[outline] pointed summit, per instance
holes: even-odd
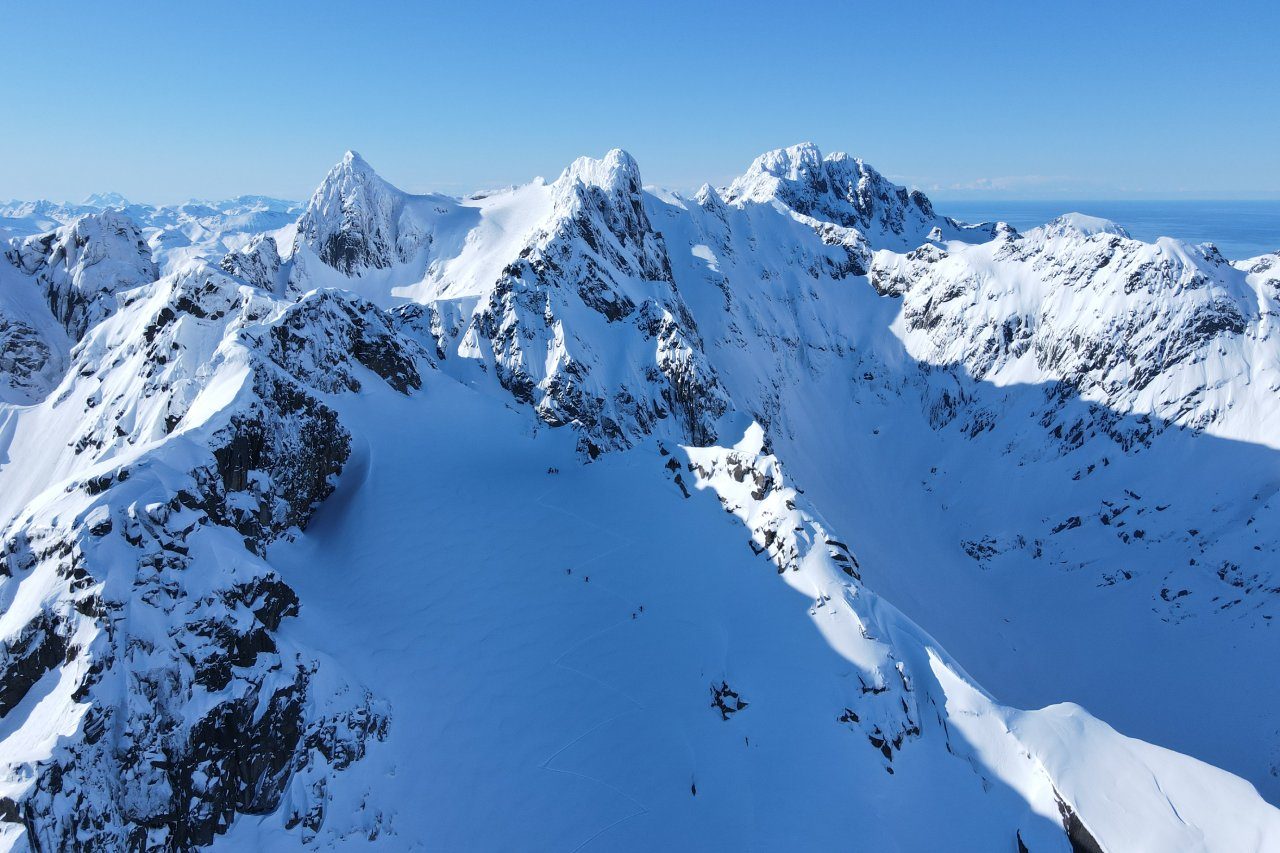
[[[389,268],[395,259],[398,234],[397,221],[405,194],[381,178],[357,152],[349,150],[330,171],[312,196],[299,222],[295,246],[307,246],[327,265],[349,276],[367,268]]]
[[[372,166],[357,152],[353,150],[347,150],[339,161],[332,166],[324,179],[313,195],[312,200],[330,185],[340,184],[353,178],[364,181],[373,180],[382,182],[383,180]]]
[[[707,209],[720,210],[724,207],[724,202],[718,191],[708,183],[703,183],[699,188],[695,194],[694,199],[697,204]]]
[[[372,166],[364,159],[360,153],[354,150],[348,149],[344,154],[341,160],[335,168],[340,167],[355,171],[367,172],[375,175],[376,173]]]

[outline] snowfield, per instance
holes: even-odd
[[[637,163],[622,150],[573,162],[558,179],[461,199],[403,193],[349,152],[302,207],[258,198],[156,209],[105,196],[78,206],[14,202],[0,210],[8,238],[0,270],[0,843],[10,849],[686,850],[717,846],[755,850],[1266,851],[1280,848],[1280,700],[1274,619],[1280,608],[1280,255],[1228,260],[1210,245],[1133,241],[1119,224],[1071,213],[1031,231],[956,222],[857,159],[803,145],[762,154],[731,186],[685,196],[644,186]]]

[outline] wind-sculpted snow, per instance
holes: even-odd
[[[892,775],[894,754],[922,733],[919,721],[922,712],[911,685],[914,679],[891,646],[879,639],[885,633],[870,608],[863,608],[858,559],[849,548],[802,507],[804,500],[787,482],[778,459],[768,452],[761,427],[752,423],[739,443],[731,448],[688,449],[689,468],[699,488],[711,488],[724,508],[742,520],[749,533],[752,550],[769,558],[786,581],[815,600],[810,612],[830,643],[858,666],[856,689],[852,683],[841,700],[837,721],[861,732],[884,759],[886,771]]]
[[[149,250],[135,224],[121,213],[103,212],[83,217],[47,233],[8,243],[0,260],[0,400],[26,404],[41,399],[56,384],[67,363],[70,346],[80,339],[91,324],[98,322],[114,310],[116,293],[156,279],[157,272]]]
[[[583,431],[587,453],[629,447],[635,439],[659,429],[662,420],[673,423],[665,432],[701,444],[714,438],[714,421],[727,407],[713,371],[703,358],[696,325],[674,287],[663,237],[651,229],[643,205],[638,170],[628,154],[614,150],[600,163],[577,160],[551,188],[553,211],[550,223],[506,270],[474,314],[461,345],[474,353],[491,353],[497,378],[518,399],[533,405],[542,420],[554,426],[573,424]]]
[[[1253,677],[1279,608],[1276,424],[1280,421],[1274,266],[1264,258],[1228,264],[1212,248],[1128,240],[1111,224],[1073,215],[1022,236],[1002,225],[987,244],[935,239],[907,252],[876,249],[866,279],[848,270],[828,242],[748,201],[730,204],[706,189],[693,201],[651,198],[651,217],[666,237],[678,286],[696,318],[711,362],[734,405],[760,422],[794,476],[862,553],[874,587],[900,602],[1000,695],[1031,704],[1076,697],[1129,731],[1227,765],[1275,796],[1280,756],[1280,720],[1250,713],[1235,693],[1198,689],[1230,672],[1243,691],[1265,704],[1280,698],[1271,684]],[[1159,684],[1165,712],[1149,714],[1148,692],[1131,690],[1136,681]],[[1228,737],[1199,725],[1204,718],[1230,720]],[[1142,647],[1136,658],[1114,650]]]
[[[683,196],[644,189],[638,164],[622,150],[573,162],[558,179],[461,199],[401,192],[349,152],[301,210],[266,200],[155,209],[104,196],[94,209],[10,204],[3,221],[57,226],[9,241],[0,285],[0,843],[46,849],[327,848],[676,849],[699,837],[753,849],[1265,850],[1280,843],[1280,813],[1255,793],[1280,767],[1279,687],[1264,674],[1280,600],[1277,454],[1280,267],[1275,255],[1229,263],[1211,247],[1134,241],[1116,224],[1073,213],[1032,231],[957,223],[859,160],[804,145],[763,154],[728,188]],[[1084,700],[1137,741],[1062,700]],[[1213,759],[1246,780],[1142,740]]]
[[[856,685],[847,685],[838,722],[862,733],[883,756],[889,774],[904,752],[944,748],[948,755],[970,762],[987,784],[998,780],[1023,796],[1035,814],[1058,817],[1072,851],[1148,849],[1263,849],[1274,840],[1280,817],[1273,812],[1260,827],[1217,825],[1220,809],[1232,809],[1257,796],[1245,783],[1217,770],[1188,786],[1185,773],[1196,773],[1194,760],[1122,737],[1075,706],[1057,705],[1040,711],[1020,712],[998,706],[925,634],[861,584],[858,559],[806,506],[807,500],[789,486],[778,459],[770,453],[759,425],[752,424],[733,448],[688,449],[689,467],[699,487],[713,490],[726,510],[742,520],[751,537],[752,549],[768,557],[788,583],[814,601],[808,613],[830,645],[855,666]],[[1040,849],[1032,829],[1017,828],[1014,838],[1020,849]],[[1139,829],[1131,821],[1137,802],[1154,823]],[[1071,745],[1086,730],[1085,745]]]

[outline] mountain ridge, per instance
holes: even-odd
[[[462,838],[469,808],[415,816],[379,774],[406,773],[411,789],[441,797],[430,773],[455,765],[576,774],[589,788],[546,790],[577,804],[535,832],[536,848],[603,839],[640,848],[713,828],[752,844],[732,818],[749,805],[732,779],[769,789],[777,782],[857,812],[879,843],[942,844],[951,821],[989,844],[1048,849],[1261,849],[1280,834],[1280,815],[1242,779],[1124,736],[1072,705],[1021,713],[997,703],[937,641],[869,588],[884,583],[952,633],[948,577],[1049,587],[1097,605],[1100,633],[1136,620],[1176,656],[1268,635],[1280,586],[1264,555],[1276,553],[1276,451],[1279,267],[1273,255],[1238,263],[1173,240],[1147,245],[1078,215],[1028,232],[956,224],[858,160],[805,145],[764,154],[722,194],[706,186],[692,200],[645,191],[636,162],[622,150],[573,162],[556,181],[461,199],[400,192],[349,151],[291,225],[219,235],[173,253],[103,213],[131,235],[104,255],[148,262],[70,311],[62,285],[39,278],[57,251],[28,262],[45,237],[13,241],[0,284],[4,378],[26,396],[0,406],[0,480],[13,487],[0,506],[5,538],[5,655],[0,839],[178,849],[215,842],[324,845]],[[536,730],[503,751],[454,754],[433,720],[474,706],[476,743],[510,725],[494,683],[467,674],[452,644],[539,698]],[[479,638],[503,635],[487,606],[522,624],[524,600],[575,629],[552,674],[502,639],[493,659]],[[1073,623],[1024,597],[968,601],[979,624],[1020,617],[1014,642],[1042,647]],[[838,794],[827,778],[876,790],[886,814],[907,815],[923,789],[960,804],[909,830]],[[377,620],[421,657],[438,693],[411,688],[369,632]],[[508,542],[530,570],[494,573],[505,560],[472,519],[493,516],[523,531]],[[756,816],[761,839],[836,843],[837,831]],[[530,816],[563,806],[485,774],[471,779],[476,796],[527,800]],[[810,679],[792,683],[751,631],[783,638]],[[1222,697],[1191,697],[1165,685],[1162,696],[1237,726]],[[1257,781],[1280,764],[1272,750],[1224,754]],[[478,489],[455,458],[473,443],[493,479]],[[342,561],[358,569],[350,616],[335,614]],[[1265,639],[1226,666],[1235,678],[1265,663]],[[650,755],[637,755],[612,703],[631,710]],[[431,556],[438,549],[486,578],[477,590]],[[1010,659],[975,628],[969,659]],[[1241,741],[1268,740],[1278,721],[1262,714]],[[808,773],[778,756],[788,742],[816,764]],[[1197,681],[1223,669],[1213,657],[1186,664]],[[645,666],[645,648],[662,649],[670,677]],[[1186,727],[1177,734],[1199,753],[1216,742]],[[514,840],[502,821],[478,831],[493,844]],[[805,620],[784,606],[780,588],[809,602]],[[1275,689],[1256,679],[1240,695],[1266,703]],[[631,521],[601,496],[629,490]],[[1044,652],[1041,669],[1089,670]],[[696,603],[751,595],[755,609]],[[668,618],[669,643],[648,632],[650,617]],[[822,720],[811,736],[793,733],[791,719]],[[773,764],[735,750],[768,743]],[[692,603],[672,593],[681,581],[703,591]],[[565,740],[535,761],[542,733]],[[457,619],[440,612],[434,592],[457,604]],[[566,700],[601,716],[580,724]],[[1003,492],[982,485],[984,476],[1018,484]],[[1221,463],[1238,477],[1224,497]]]

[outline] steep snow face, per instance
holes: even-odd
[[[0,839],[5,847],[266,848],[385,846],[666,849],[709,836],[745,848],[1264,850],[1280,844],[1280,814],[1249,785],[1267,781],[1280,694],[1263,672],[1276,605],[1280,470],[1263,434],[1275,423],[1277,257],[1227,264],[1208,248],[1130,241],[1117,226],[1071,215],[1029,233],[952,223],[857,160],[802,146],[765,155],[723,194],[705,186],[693,200],[644,190],[636,162],[622,150],[573,162],[557,180],[460,200],[399,192],[353,153],[332,169],[295,227],[222,234],[97,291],[91,264],[79,268],[96,301],[69,327],[41,284],[53,250],[0,269],[0,316],[25,324],[0,357],[0,595]],[[1071,703],[1018,712],[1006,697],[1031,706],[1078,699],[1123,721],[1121,730],[1219,762],[1250,781],[1120,734]],[[135,240],[114,240],[108,256],[143,259]]]
[[[588,214],[600,217],[606,230],[625,247],[628,241],[639,235],[643,238],[652,238],[652,232],[642,201],[642,184],[638,165],[628,153],[619,149],[609,151],[601,161],[583,156],[572,163],[552,188],[553,208],[561,219],[574,220]],[[661,278],[664,272],[655,247],[640,247],[639,254],[649,262],[642,271],[650,278]]]
[[[360,766],[333,779],[323,843],[355,847],[374,834],[392,848],[433,840],[443,847],[662,850],[712,835],[730,845],[766,849],[863,844],[875,849],[1013,849],[1070,850],[1064,813],[1078,843],[1091,836],[1107,849],[1156,849],[1169,840],[1191,848],[1264,847],[1275,834],[1273,812],[1239,779],[1123,737],[1069,706],[1023,716],[991,702],[930,639],[857,581],[859,556],[814,514],[752,426],[732,445],[689,449],[648,445],[582,465],[567,431],[525,432],[522,415],[437,373],[428,373],[421,396],[351,399],[341,418],[366,441],[367,467],[340,488],[299,541],[271,551],[272,560],[307,605],[293,629],[329,649],[393,708],[387,740],[373,745]],[[228,849],[295,845],[277,816],[241,819],[227,838]],[[1078,736],[1090,738],[1092,769],[1076,768],[1070,759]],[[1140,802],[1153,822],[1138,825],[1114,803]],[[841,821],[814,821],[813,811],[839,811]],[[1209,811],[1232,810],[1241,820],[1219,822]],[[481,447],[477,453],[440,453],[455,447]],[[1089,814],[1073,804],[1095,798]]]
[[[1273,319],[1278,307],[1273,294],[1255,285],[1210,246],[1194,247],[1167,238],[1151,245],[1130,239],[1115,225],[1064,217],[1042,228],[960,251],[921,253],[904,259],[893,255],[871,276],[883,288],[902,295],[901,335],[908,352],[923,363],[963,366],[972,378],[994,382],[1061,382],[1077,394],[1119,413],[1156,416],[1165,423],[1280,447],[1280,437],[1268,425],[1280,422],[1280,351]],[[1259,393],[1239,393],[1257,382]]]
[[[492,362],[498,381],[520,401],[533,405],[541,420],[552,425],[573,424],[583,432],[585,451],[594,456],[603,448],[624,448],[656,430],[695,443],[706,443],[716,435],[715,421],[728,405],[703,357],[695,323],[674,287],[663,237],[652,229],[645,211],[638,167],[627,153],[614,150],[601,161],[579,159],[551,186],[552,210],[548,222],[510,264],[474,312],[458,345],[461,354]]]
[[[9,242],[0,261],[0,402],[29,403],[40,399],[53,388],[66,366],[69,348],[93,324],[114,311],[116,293],[156,279],[157,272],[150,253],[136,225],[122,213],[108,212],[87,215],[45,234]]]
[[[282,263],[275,238],[265,235],[260,235],[251,239],[247,245],[224,256],[219,264],[223,271],[257,288],[273,292],[282,290],[281,271]]]
[[[644,195],[648,223],[634,217],[606,247],[630,245],[642,251],[634,266],[645,264],[643,229],[661,233],[678,297],[693,321],[679,323],[688,359],[742,409],[759,418],[799,462],[830,436],[893,400],[922,415],[923,432],[903,457],[944,453],[959,433],[972,448],[975,470],[1017,460],[1009,474],[1028,493],[1054,495],[1081,473],[1106,469],[1114,455],[1147,448],[1167,426],[1160,412],[1182,425],[1220,435],[1270,422],[1274,393],[1233,393],[1240,385],[1203,374],[1217,360],[1254,390],[1269,361],[1268,308],[1259,309],[1254,354],[1241,360],[1200,319],[1216,314],[1221,286],[1195,289],[1208,302],[1186,308],[1169,282],[1202,275],[1187,266],[1213,261],[1213,253],[1171,242],[1138,245],[1131,265],[1146,292],[1126,295],[1105,258],[1078,258],[1099,240],[1120,239],[1113,226],[1070,216],[1025,236],[995,225],[995,243],[967,248],[956,240],[934,240],[906,254],[879,251],[857,229],[819,220],[781,204],[727,203],[708,186],[689,204],[675,196]],[[712,434],[685,419],[648,415],[632,401],[654,399],[653,412],[673,412],[662,392],[633,377],[618,397],[610,387],[573,381],[624,350],[626,363],[647,362],[650,350],[618,321],[596,330],[574,300],[560,301],[565,284],[592,276],[566,271],[538,283],[524,311],[487,309],[491,298],[511,300],[491,282],[544,234],[572,231],[596,192],[563,180],[461,202],[479,216],[448,219],[450,231],[421,261],[350,277],[325,277],[323,265],[309,267],[311,282],[350,287],[388,306],[406,297],[425,304],[398,309],[405,322],[448,372],[484,388],[487,374],[534,407],[547,423],[586,426],[582,449],[624,447],[652,430],[671,437]],[[1266,567],[1251,568],[1253,546],[1240,547],[1240,523],[1210,524],[1208,503],[1178,516],[1162,515],[1165,541],[1195,528],[1203,554],[1164,553],[1163,566],[1128,587],[1136,608],[1158,621],[1180,592],[1204,584],[1203,596],[1177,597],[1177,611],[1209,612],[1237,599],[1218,601],[1214,585],[1259,596],[1276,584]],[[1051,563],[1044,546],[1063,519],[1111,516],[1088,501],[1116,503],[1125,490],[1174,498],[1178,485],[1145,473],[1072,505],[1037,501],[1038,520],[1008,524],[973,516],[958,526],[931,525],[912,540],[931,547],[914,565],[953,564],[957,572],[1025,559],[1034,567]],[[1149,521],[1138,540],[1122,529],[1112,548],[1096,535],[1089,586],[1133,574],[1134,553],[1154,546]],[[1038,292],[1066,300],[1057,285],[1102,266],[1083,293],[1037,327],[1047,341],[1027,357],[1019,331],[1038,315]],[[878,481],[900,476],[896,471],[847,465],[862,452],[852,445],[833,458],[795,466],[807,483],[840,471]],[[1280,756],[1258,752],[1248,765],[1207,739],[1180,740],[1168,727],[1152,734],[1265,778]],[[635,174],[628,157],[613,156],[565,170],[583,187],[627,183],[607,176]],[[909,287],[935,260],[976,267],[994,291],[971,290],[966,269],[932,287]],[[1027,462],[1048,454],[1065,459],[1063,472],[1026,481]],[[1109,714],[1142,724],[1141,708],[1116,705],[1128,692],[1102,691]],[[994,254],[1011,242],[1042,255],[1020,269]],[[855,513],[891,530],[898,516],[883,503]],[[930,318],[963,309],[965,316],[952,327],[921,335]],[[1240,275],[1211,265],[1206,275],[1238,292]],[[619,288],[592,284],[582,299],[610,303]],[[1200,494],[1218,490],[1211,463],[1198,470]],[[1111,349],[1112,374],[1101,380],[1092,354]],[[1146,359],[1126,373],[1123,352],[1140,342]],[[1269,719],[1240,720],[1241,729],[1270,737]],[[1259,494],[1258,509],[1267,513],[1270,485],[1265,480],[1241,495]],[[1163,348],[1149,329],[1170,328],[1177,347]],[[1205,638],[1179,618],[1188,651]],[[1170,560],[1207,566],[1208,572],[1169,569]],[[1118,314],[1095,326],[1083,321],[1101,309]],[[560,320],[566,345],[542,330]],[[1020,297],[1024,277],[1048,280]],[[1230,709],[1202,698],[1206,713],[1222,715]],[[502,316],[511,343],[491,333]],[[1078,695],[1095,695],[1083,669]],[[842,497],[826,496],[828,513],[847,503]],[[597,228],[610,233],[610,216],[608,204]],[[1026,507],[1008,506],[1007,518],[1021,517]],[[604,333],[625,336],[601,348]],[[933,484],[918,497],[937,502]],[[1034,356],[1063,350],[1037,366]],[[618,250],[610,263],[631,264]],[[1207,659],[1199,675],[1213,677]],[[918,510],[931,519],[935,504]],[[1056,612],[1045,623],[1068,621]],[[1081,394],[1094,408],[1076,406]]]
[[[298,223],[296,245],[308,247],[325,264],[349,276],[367,269],[383,269],[411,260],[430,239],[422,221],[415,217],[415,206],[405,204],[406,196],[380,178],[358,153],[349,151],[316,191]]]

